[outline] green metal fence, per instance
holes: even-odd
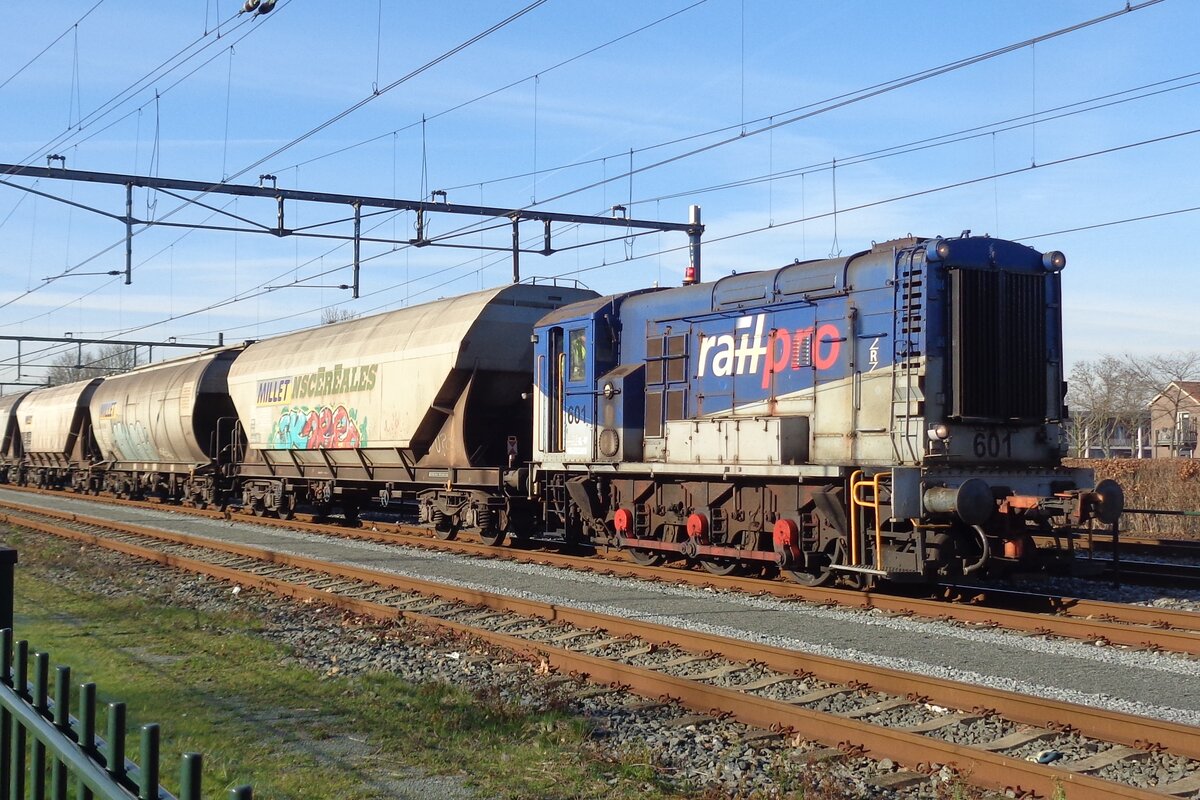
[[[105,738],[96,735],[97,705],[95,684],[85,683],[76,687],[77,717],[70,714],[72,695],[69,666],[56,666],[52,699],[50,693],[49,654],[35,651],[31,662],[27,641],[14,641],[12,628],[13,586],[16,550],[0,547],[0,669],[0,800],[67,800],[68,796],[81,800],[176,800],[159,785],[159,726],[153,723],[140,727],[138,763],[126,758],[126,711],[124,703],[107,703]],[[182,757],[179,800],[201,800],[201,755],[190,752]],[[252,800],[252,788],[245,786],[230,790],[229,800]]]

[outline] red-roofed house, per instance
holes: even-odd
[[[1154,447],[1154,457],[1200,457],[1197,445],[1197,424],[1200,419],[1200,381],[1173,381],[1149,403]]]

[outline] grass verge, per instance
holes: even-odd
[[[333,676],[295,664],[295,649],[259,636],[268,619],[250,611],[203,611],[176,604],[166,589],[149,585],[141,568],[50,537],[7,530],[0,539],[19,550],[15,599],[17,636],[51,655],[51,664],[71,665],[73,685],[93,680],[101,700],[126,702],[131,736],[147,721],[162,725],[163,783],[174,791],[180,754],[191,751],[204,753],[206,796],[221,798],[230,786],[252,782],[257,797],[297,799],[439,797],[633,798],[674,796],[645,765],[608,759],[588,739],[586,723],[560,712],[527,709],[442,684],[411,684],[385,672]]]

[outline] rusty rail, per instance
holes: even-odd
[[[1149,719],[794,652],[765,645],[663,626],[365,569],[349,567],[206,538],[84,518],[73,521],[165,542],[209,548],[282,566],[304,569],[443,599],[604,630],[613,635],[633,635],[652,643],[677,645],[694,651],[721,654],[735,661],[757,660],[782,673],[799,672],[843,684],[849,675],[880,691],[922,698],[945,706],[995,711],[1014,721],[1044,726],[1051,719],[1066,722],[1085,735],[1144,749],[1162,748],[1182,756],[1200,759],[1200,729]],[[510,649],[535,653],[563,669],[585,672],[594,680],[621,682],[650,697],[669,695],[698,710],[724,708],[749,725],[790,727],[808,739],[835,746],[848,739],[867,748],[874,758],[886,757],[907,765],[933,761],[970,765],[971,778],[993,788],[1013,788],[1015,775],[1020,787],[1051,795],[1057,782],[1079,786],[1080,796],[1131,797],[1163,797],[1160,793],[1141,790],[895,730],[882,732],[877,726],[813,712],[783,703],[600,659],[596,657],[447,620],[213,564],[28,519],[4,517],[5,521],[117,550],[146,559],[302,599],[318,600],[352,611],[385,619],[405,618],[478,636]]]
[[[500,558],[603,573],[769,596],[776,598],[953,621],[1090,641],[1103,641],[1119,646],[1200,655],[1200,613],[1059,596],[1042,596],[967,585],[953,588],[956,593],[968,597],[969,603],[895,596],[876,592],[800,586],[793,583],[702,573],[681,568],[640,566],[624,560],[615,561],[489,545],[478,542],[441,540],[430,537],[424,529],[396,524],[396,531],[341,527],[302,521],[252,517],[246,521],[293,530],[493,558]],[[1007,603],[1038,603],[1040,613],[986,605],[988,594]],[[224,518],[223,512],[194,509],[182,509],[208,518]],[[148,504],[104,498],[103,503],[144,507]],[[71,518],[71,513],[37,509],[38,513]],[[29,509],[18,503],[0,502],[0,508]]]

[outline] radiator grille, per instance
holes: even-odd
[[[1046,330],[1045,275],[982,270],[955,269],[950,271],[952,301],[951,305],[952,361],[951,413],[956,418],[991,420],[1042,420],[1046,414]]]

